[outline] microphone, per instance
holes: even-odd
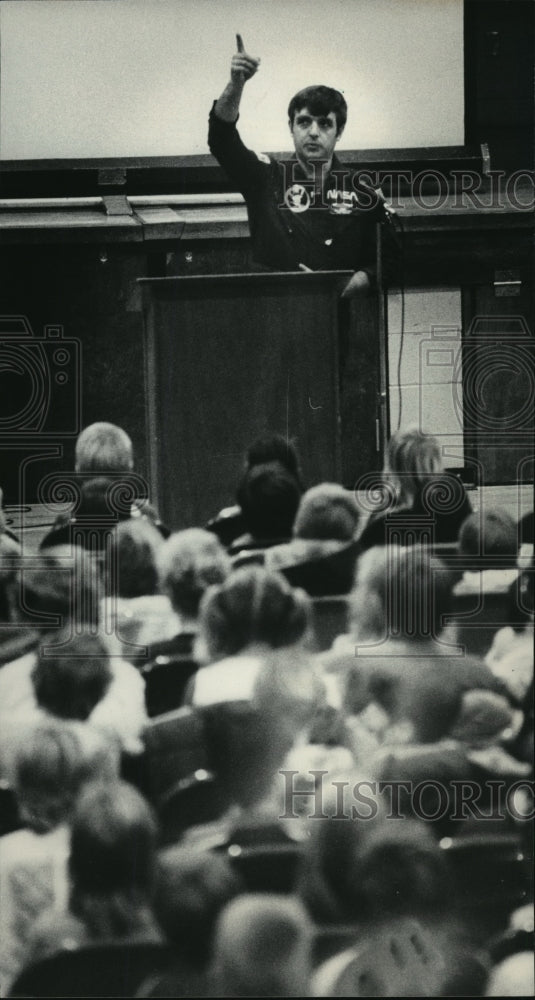
[[[367,184],[359,177],[358,182],[359,186],[363,188],[369,195],[377,199],[382,209],[385,218],[392,226],[394,217],[397,217],[397,213],[391,204],[387,201],[381,188],[374,188]]]

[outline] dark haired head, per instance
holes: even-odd
[[[72,637],[66,636],[63,644],[60,637],[53,648],[43,644],[39,649],[36,663],[32,675],[32,679],[36,698],[39,706],[58,718],[85,721],[105,694],[111,680],[111,673],[108,654],[99,636],[88,633]]]
[[[295,477],[278,460],[264,464],[255,465],[246,472],[238,488],[237,499],[242,511],[244,523],[248,531],[258,540],[268,540],[289,538],[292,533],[293,525],[301,494],[301,490]]]
[[[118,524],[111,537],[110,577],[116,576],[108,581],[110,590],[123,598],[131,598],[158,593],[159,587],[157,564],[157,555],[163,543],[162,536],[153,524],[143,518],[131,518]]]
[[[289,125],[293,125],[295,114],[305,108],[315,117],[327,115],[331,112],[335,113],[338,134],[342,131],[346,123],[347,117],[347,104],[342,94],[335,89],[322,85],[312,85],[301,90],[291,99],[288,110]]]
[[[402,915],[435,916],[448,905],[448,869],[440,849],[432,833],[420,823],[410,820],[394,822],[377,815],[372,824],[348,819],[342,822],[333,817],[325,820],[315,826],[302,869],[300,891],[314,917],[321,922],[362,922],[363,926]]]
[[[245,890],[242,880],[232,866],[228,857],[215,851],[192,852],[189,848],[178,845],[173,845],[158,854],[155,902],[155,912],[168,940],[194,963],[203,966],[210,957],[215,923],[220,912],[229,901]]]
[[[299,457],[294,442],[280,435],[276,434],[269,437],[258,439],[249,446],[246,455],[246,468],[249,469],[256,465],[262,465],[273,462],[278,462],[283,466],[293,475],[300,486],[302,487]]]
[[[369,824],[362,839],[358,860],[359,875],[358,889],[362,902],[361,914],[375,920],[389,919],[393,916],[406,915],[434,918],[451,904],[451,881],[446,861],[434,835],[421,822],[406,820],[395,824],[387,820],[380,824]]]
[[[157,828],[151,809],[146,801],[134,787],[121,781],[110,784],[96,784],[87,788],[77,802],[71,827],[71,852],[69,866],[72,885],[70,908],[74,915],[83,920],[91,937],[119,937],[132,931],[139,922],[140,909],[147,905],[153,888]]]

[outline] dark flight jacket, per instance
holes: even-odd
[[[210,113],[208,142],[210,150],[244,197],[247,207],[254,261],[265,267],[282,271],[298,271],[300,263],[313,270],[365,270],[374,283],[376,270],[376,223],[381,219],[383,210],[380,200],[374,191],[360,182],[356,168],[342,165],[334,156],[330,172],[325,176],[322,195],[315,195],[313,181],[306,178],[296,158],[278,161],[264,154],[257,154],[243,144],[235,124],[223,121],[215,115],[214,106]]]

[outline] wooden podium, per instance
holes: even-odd
[[[340,393],[340,344],[352,338],[346,328],[340,337],[340,315],[345,328],[351,321],[352,307],[339,296],[350,272],[263,273],[143,279],[145,326],[145,369],[151,494],[165,522],[173,529],[203,524],[226,503],[232,503],[247,446],[259,437],[277,433],[294,440],[300,453],[305,483],[342,480]],[[368,418],[374,424],[376,407],[367,405]],[[374,397],[378,387],[372,379]]]

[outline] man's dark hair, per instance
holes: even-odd
[[[111,672],[108,654],[101,640],[98,636],[87,633],[71,638],[68,645],[59,643],[56,655],[47,651],[44,646],[40,648],[32,675],[32,679],[37,702],[40,707],[57,717],[66,719],[87,720],[95,707],[105,694],[111,681]]]
[[[246,470],[250,469],[255,466],[273,462],[278,462],[286,468],[295,478],[302,487],[299,456],[294,442],[278,434],[258,439],[249,446],[246,455]]]
[[[291,100],[288,109],[289,122],[293,125],[295,113],[306,107],[312,116],[318,117],[334,112],[336,118],[338,134],[344,128],[347,118],[347,104],[342,94],[335,89],[321,85],[313,85],[300,90]]]
[[[252,467],[244,476],[237,492],[237,498],[243,514],[244,523],[247,529],[256,539],[263,540],[290,537],[301,494],[300,488],[294,476],[278,461]]]

